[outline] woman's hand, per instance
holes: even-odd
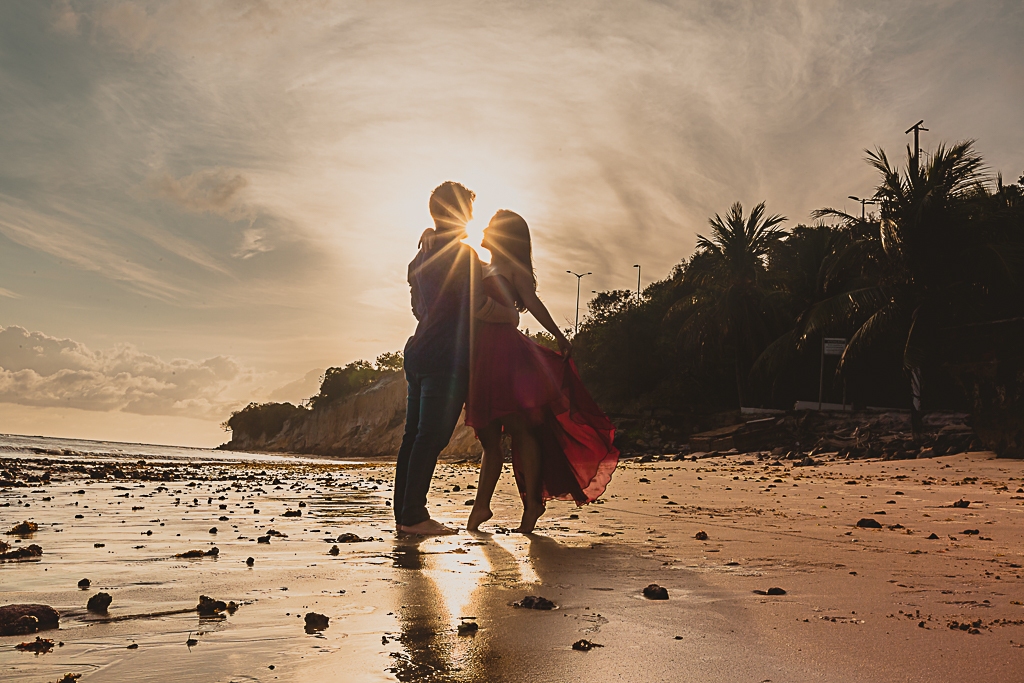
[[[435,230],[432,228],[427,228],[422,234],[418,244],[418,248],[422,248],[428,252],[432,250],[435,236]]]
[[[572,342],[568,340],[565,336],[560,334],[557,339],[559,350],[564,359],[568,360],[570,358],[573,347]]]

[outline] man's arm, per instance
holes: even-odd
[[[411,306],[413,314],[417,321],[420,321],[420,316],[418,312],[419,304],[419,295],[418,288],[414,285],[413,270],[416,264],[415,259],[409,266],[407,276],[407,280],[410,286],[411,294]]]

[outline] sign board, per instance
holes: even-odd
[[[823,343],[823,354],[829,356],[841,356],[845,351],[847,344],[847,340],[844,338],[824,338]]]

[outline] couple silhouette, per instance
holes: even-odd
[[[466,526],[472,532],[493,516],[489,505],[503,467],[502,437],[511,436],[513,470],[524,509],[518,532],[532,534],[550,499],[572,500],[581,506],[597,498],[605,489],[618,462],[618,452],[613,445],[614,427],[584,388],[571,357],[572,343],[564,336],[537,295],[529,227],[523,218],[510,210],[498,210],[485,229],[482,246],[491,253],[491,263],[483,264],[472,248],[463,243],[476,193],[451,180],[433,189],[428,206],[435,228],[425,231],[407,273],[417,327],[403,351],[408,388],[406,427],[397,462],[393,508],[398,532],[439,536],[458,532],[431,518],[425,504],[439,453],[447,446],[465,405],[466,424],[474,428],[483,448],[477,495]],[[518,331],[519,313],[529,311],[556,340],[559,352],[541,346]]]

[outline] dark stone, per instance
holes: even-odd
[[[83,578],[77,584],[79,588],[84,589],[88,589],[91,585],[91,581],[87,578]]]
[[[112,601],[112,597],[107,593],[101,592],[94,595],[88,600],[87,605],[88,611],[100,613],[106,613]]]
[[[515,607],[520,608],[540,610],[551,610],[556,607],[555,603],[543,597],[530,595],[532,596],[526,596],[518,602],[511,603]]]
[[[201,595],[196,608],[198,613],[203,616],[213,616],[228,610],[228,604],[223,601],[214,599],[208,596]]]
[[[643,594],[645,598],[652,600],[669,600],[669,595],[667,589],[656,584],[652,583],[643,589]]]
[[[246,565],[250,567],[252,567],[253,566],[255,561],[253,557],[248,557],[246,560]]]
[[[968,508],[971,502],[964,499],[961,499],[951,504],[953,508]]]
[[[469,635],[473,634],[479,630],[479,625],[475,622],[471,621],[467,621],[459,624],[457,628],[458,635]]]
[[[935,533],[931,533],[928,537],[925,538],[928,540],[936,540],[940,538]]]
[[[305,628],[308,633],[323,630],[329,627],[329,617],[325,615],[313,612],[309,612],[304,616]]]
[[[708,540],[708,535],[705,531],[701,530],[696,533],[694,538],[697,540],[704,541]]]
[[[585,639],[581,639],[581,640],[574,642],[572,646],[572,650],[583,651],[588,651],[595,648],[604,646]]]
[[[0,607],[0,636],[13,635],[23,635],[34,632],[58,627],[59,615],[55,609],[49,606],[40,604],[11,604]],[[35,621],[23,620],[24,617],[30,617]],[[33,630],[23,630],[29,627]]]
[[[328,552],[328,554],[333,556],[337,556],[340,554],[340,550],[338,546],[334,544]]]
[[[879,529],[883,526],[877,521],[871,518],[861,518],[856,524],[857,527],[864,528],[872,528]]]
[[[302,514],[301,510],[288,510],[283,513],[282,517],[300,517]]]

